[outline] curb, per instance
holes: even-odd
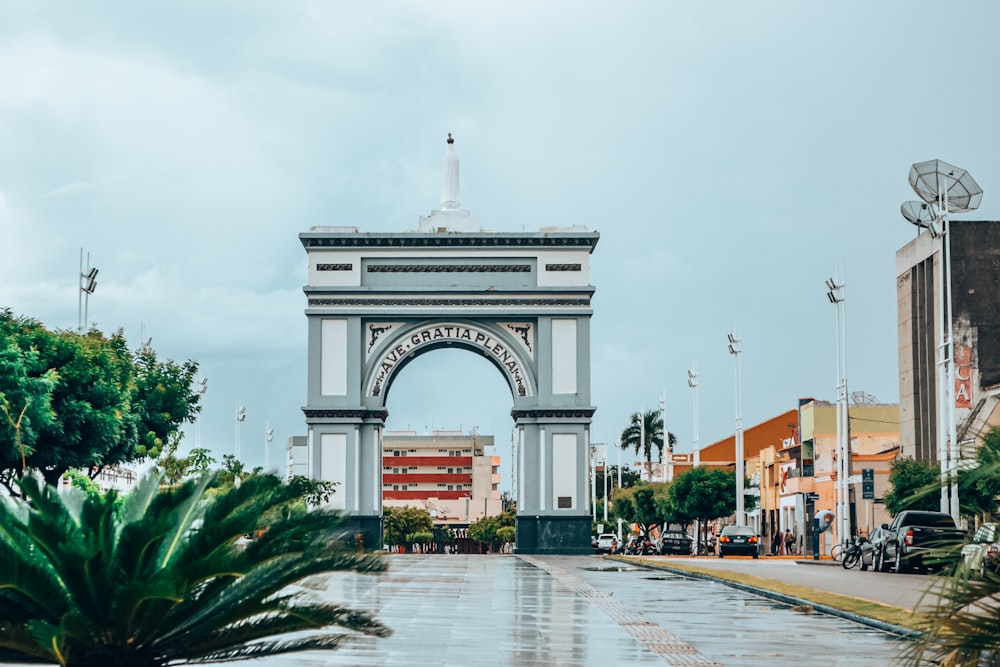
[[[918,638],[924,636],[921,632],[908,628],[891,624],[875,619],[839,609],[805,599],[747,585],[707,574],[691,572],[661,564],[638,562],[632,560],[622,561],[616,558],[608,558],[650,569],[666,571],[679,576],[716,582],[746,592],[794,606],[811,606],[815,611],[849,620],[889,633],[908,638]],[[797,561],[798,563],[823,564],[823,561]]]

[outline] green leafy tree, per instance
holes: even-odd
[[[406,536],[406,542],[412,544],[428,544],[434,542],[434,533],[431,531],[421,531],[419,532],[411,533]]]
[[[331,511],[296,511],[294,492],[272,475],[251,476],[241,486],[215,496],[207,494],[212,475],[167,488],[148,476],[117,508],[117,493],[90,494],[74,489],[59,491],[31,475],[20,482],[29,501],[8,501],[0,513],[0,637],[0,660],[57,663],[66,667],[97,667],[111,665],[158,667],[181,662],[213,662],[255,658],[304,650],[335,649],[346,637],[332,628],[384,638],[390,632],[370,614],[302,597],[288,588],[309,576],[339,570],[376,573],[386,567],[381,557],[359,553],[350,542],[342,516]],[[241,537],[252,533],[259,536],[243,545]]]
[[[664,445],[664,432],[662,416],[659,410],[650,410],[643,413],[633,413],[630,418],[630,423],[623,431],[620,438],[620,446],[624,449],[633,449],[637,455],[642,455],[645,459],[648,468],[652,462],[653,449],[656,448],[658,460],[662,460]],[[676,438],[673,433],[668,433],[668,446],[671,450],[676,443]]]
[[[497,538],[500,543],[514,543],[516,539],[516,530],[515,526],[502,526],[497,529]]]
[[[176,457],[176,451],[179,443],[172,440],[163,456],[157,461],[156,469],[162,477],[164,482],[168,484],[175,484],[188,477],[199,475],[209,472],[215,462],[210,450],[203,448],[195,448],[185,457]]]
[[[0,402],[4,417],[0,424],[0,482],[12,493],[16,493],[16,481],[28,468],[39,470],[49,484],[54,484],[70,468],[84,469],[96,476],[103,467],[160,456],[167,443],[176,438],[183,423],[194,420],[200,397],[190,387],[197,368],[193,361],[182,364],[159,360],[149,346],[131,353],[121,331],[109,338],[94,329],[85,333],[50,331],[33,319],[14,317],[8,309],[0,314]]]
[[[515,528],[515,509],[512,508],[494,516],[485,516],[471,523],[467,530],[467,535],[472,539],[486,545],[489,550],[496,550],[497,544],[514,541],[514,539],[505,539],[510,534],[506,532],[500,533],[505,528]]]
[[[682,530],[686,531],[688,527],[696,518],[690,515],[675,502],[669,490],[670,485],[664,485],[663,490],[654,497],[657,512],[661,518],[661,521],[669,526],[675,524],[679,526]]]
[[[419,532],[433,532],[433,521],[428,511],[422,508],[406,506],[401,508],[397,507],[383,507],[383,538],[385,543],[391,545],[404,545],[408,543],[407,536]]]
[[[707,523],[714,519],[732,514],[736,507],[735,472],[719,469],[711,469],[700,466],[684,472],[676,477],[670,487],[669,492],[671,500],[679,514],[700,521],[702,526],[707,528]],[[703,541],[703,535],[699,535],[699,548]],[[753,509],[753,503],[746,509]]]
[[[917,460],[911,457],[905,457],[894,460],[890,466],[889,482],[892,488],[884,496],[884,507],[892,517],[905,510],[937,511],[940,507],[939,492],[940,486],[939,467],[930,461]]]
[[[628,523],[639,525],[643,535],[648,537],[650,529],[655,525],[663,523],[665,519],[664,510],[664,501],[668,502],[667,497],[669,485],[661,483],[640,483],[639,485],[619,491],[615,498],[615,516]]]
[[[336,491],[337,482],[321,480],[316,480],[300,475],[293,475],[288,482],[289,486],[293,488],[299,497],[304,499],[309,506],[313,507],[328,503]]]
[[[982,442],[976,454],[976,467],[972,470],[963,470],[959,472],[959,496],[963,511],[968,514],[980,514],[988,517],[996,510],[996,500],[1000,495],[1000,475],[976,474],[977,470],[993,470],[1000,466],[1000,428],[994,427],[984,435]]]

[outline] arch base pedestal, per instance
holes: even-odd
[[[516,516],[516,542],[515,553],[524,554],[582,555],[592,555],[594,551],[591,542],[591,533],[592,519],[589,514],[580,516]]]

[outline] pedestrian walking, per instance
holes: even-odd
[[[786,555],[794,555],[795,537],[790,529],[786,529],[784,540],[785,551]]]

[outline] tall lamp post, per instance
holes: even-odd
[[[269,468],[269,454],[270,444],[273,440],[274,430],[270,427],[268,422],[265,422],[264,435],[264,471],[267,472]]]
[[[735,422],[736,466],[736,525],[745,526],[744,507],[744,450],[742,416],[742,382],[741,365],[742,339],[731,332],[728,336],[728,349],[735,359],[736,414]]]
[[[235,457],[238,462],[240,459],[240,428],[243,421],[245,421],[246,413],[246,408],[240,404],[239,400],[237,397],[236,416],[236,427],[235,450]]]
[[[96,279],[99,269],[89,266],[89,251],[87,254],[87,264],[86,273],[84,272],[83,247],[80,251],[79,287],[78,302],[78,331],[83,332],[88,316],[89,296],[93,294],[97,285]]]
[[[846,281],[839,282],[831,276],[825,283],[828,289],[827,296],[830,302],[836,306],[837,377],[836,426],[837,480],[837,503],[836,514],[838,518],[838,537],[840,542],[846,544],[851,536],[850,525],[849,478],[851,473],[848,400],[846,370]]]
[[[201,420],[201,414],[203,407],[201,404],[205,393],[207,392],[207,377],[203,377],[197,381],[194,388],[194,392],[199,396],[199,408],[196,425],[196,447],[200,449],[201,447],[201,430],[200,426]]]
[[[673,479],[673,468],[672,449],[669,443],[669,433],[667,429],[666,410],[665,389],[664,389],[658,404],[661,415],[661,419],[663,436],[663,442],[660,451],[661,477],[661,481],[670,483]],[[666,464],[664,464],[663,457],[664,448],[667,450],[668,456]]]
[[[698,375],[696,370],[688,370],[688,386],[692,389],[694,398],[693,403],[693,467],[698,467],[700,463],[699,434],[699,406],[698,383]]]
[[[902,214],[910,222],[920,228],[925,229],[941,244],[937,284],[940,297],[937,301],[937,330],[939,357],[939,385],[938,416],[939,432],[937,449],[941,468],[941,511],[950,513],[957,524],[961,521],[957,478],[958,454],[954,405],[953,349],[950,240],[948,214],[974,211],[982,201],[983,191],[967,171],[937,159],[912,164],[908,178],[909,183],[922,202],[905,202],[901,207]]]

